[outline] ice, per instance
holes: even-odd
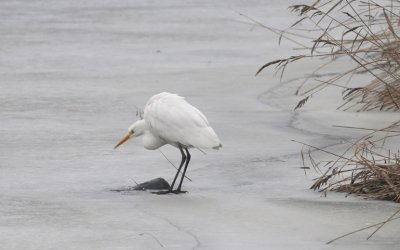
[[[286,9],[293,1],[126,1],[13,1],[5,0],[0,2],[1,23],[0,66],[0,139],[0,249],[8,250],[51,249],[348,249],[397,249],[399,230],[396,223],[388,224],[369,241],[364,240],[371,231],[355,234],[328,246],[326,242],[344,233],[384,220],[397,209],[397,204],[364,200],[333,193],[325,197],[308,189],[311,184],[312,172],[305,177],[299,153],[301,146],[290,139],[302,141],[318,146],[334,145],[339,148],[343,140],[352,140],[358,135],[353,132],[330,127],[334,125],[381,124],[396,118],[391,114],[341,112],[334,110],[341,98],[327,94],[327,99],[315,98],[300,112],[291,111],[297,102],[290,82],[311,66],[289,67],[282,83],[269,69],[256,78],[254,73],[263,63],[293,54],[292,45],[286,41],[278,47],[277,36],[266,30],[252,25],[240,12],[273,27],[287,27],[297,18]],[[147,151],[140,144],[140,140],[131,141],[117,150],[112,148],[126,132],[126,128],[136,120],[136,110],[144,105],[149,97],[161,91],[179,93],[205,113],[225,146],[219,151],[201,152],[193,150],[188,175],[194,182],[185,180],[184,187],[189,194],[160,196],[144,192],[117,193],[110,190],[161,177],[171,181],[176,171],[158,151]],[[167,145],[161,149],[175,164],[179,164],[180,152]]]

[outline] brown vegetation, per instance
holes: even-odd
[[[337,108],[345,110],[368,111],[372,110],[391,111],[400,111],[400,4],[396,1],[385,1],[381,4],[373,1],[345,0],[316,0],[315,3],[290,6],[291,10],[299,15],[300,19],[287,30],[280,32],[280,39],[294,40],[298,36],[297,45],[300,39],[309,40],[309,46],[301,44],[299,49],[305,53],[282,59],[272,61],[265,64],[258,70],[257,75],[268,67],[274,66],[282,75],[288,65],[306,59],[317,59],[321,61],[320,66],[312,72],[311,77],[304,81],[297,90],[296,94],[303,97],[294,109],[302,108],[311,97],[327,87],[337,87],[342,88],[344,102]],[[385,142],[400,135],[400,121],[381,129],[363,128],[351,128],[368,130],[370,133],[359,139],[343,153],[339,154],[307,145],[314,150],[327,153],[334,156],[334,160],[326,162],[317,162],[310,153],[305,157],[314,168],[321,173],[311,188],[322,191],[333,190],[355,194],[375,199],[391,200],[400,203],[400,158],[398,150],[391,150],[385,147]],[[328,75],[318,74],[340,59],[350,59],[349,69],[341,72]],[[365,81],[352,81],[356,75],[369,75],[370,80]]]

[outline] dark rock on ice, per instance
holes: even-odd
[[[170,189],[170,186],[168,182],[164,179],[160,177],[159,178],[153,179],[149,181],[138,184],[135,186],[122,187],[118,189],[114,189],[110,191],[113,191],[119,192],[128,191],[136,191],[155,190],[166,190]]]

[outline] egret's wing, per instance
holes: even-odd
[[[199,148],[211,148],[220,146],[220,141],[212,128],[211,128],[207,119],[198,109],[188,103],[181,97],[177,95],[163,93],[153,97],[148,102],[144,111],[144,118],[149,126],[152,133],[160,137],[170,143],[179,143],[186,146],[191,146]]]

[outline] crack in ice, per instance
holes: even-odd
[[[147,211],[145,211],[137,207],[135,207],[135,209],[151,217],[160,219],[164,221],[171,226],[179,231],[189,235],[195,242],[197,244],[190,248],[193,250],[194,250],[200,247],[201,245],[201,243],[196,235],[189,231],[184,229],[181,227],[173,223],[173,222],[166,218],[158,215],[153,214]],[[164,245],[153,235],[149,233],[146,233],[150,235],[164,248]]]

